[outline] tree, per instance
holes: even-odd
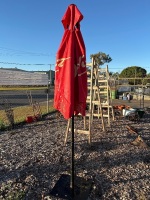
[[[90,56],[91,60],[93,57],[98,65],[103,65],[104,63],[108,63],[112,61],[112,58],[108,55],[110,54],[106,54],[102,52],[98,52],[100,53],[92,54]]]
[[[148,78],[144,80],[143,83],[144,85],[149,84],[150,84],[150,73],[148,73],[145,78]]]
[[[118,80],[119,72],[110,72],[109,75],[117,80]]]
[[[132,67],[128,67],[123,70],[120,74],[119,77],[122,78],[132,78],[134,79],[130,79],[129,82],[129,84],[141,84],[142,82],[142,80],[140,79],[139,80],[137,79],[135,80],[134,78],[144,78],[145,77],[147,72],[144,68],[137,66],[130,66]]]

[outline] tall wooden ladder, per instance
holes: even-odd
[[[89,112],[91,116],[90,123],[92,123],[94,117],[98,117],[101,120],[102,126],[103,131],[105,131],[105,126],[103,117],[103,113],[100,95],[100,90],[98,82],[98,70],[99,68],[94,59],[92,57],[92,62],[91,64],[87,64],[88,69],[87,67],[88,73],[89,75],[87,80],[88,82],[88,89],[87,104],[89,104]],[[86,116],[88,117],[88,113]]]
[[[106,118],[107,118],[108,122],[108,126],[110,126],[110,122],[111,116],[114,121],[114,112],[112,104],[111,95],[111,91],[109,83],[109,75],[108,66],[107,64],[106,68],[99,68],[99,75],[98,80],[100,91],[100,97],[102,102],[101,106],[102,106],[103,113],[103,117]]]
[[[89,112],[87,113],[86,111],[86,116],[83,117],[83,120],[84,124],[83,129],[76,129],[75,127],[74,132],[74,133],[78,133],[81,134],[79,133],[83,134],[88,135],[88,143],[91,144],[91,112]],[[65,133],[65,137],[64,144],[68,143],[67,142],[68,136],[68,134],[71,130],[70,126],[71,124],[71,119],[68,119],[67,128]],[[89,117],[88,120],[88,129],[86,129],[86,121],[87,123],[86,119],[87,115]],[[88,69],[87,70],[87,76],[89,76],[90,75]],[[87,96],[87,101],[89,101],[90,100]],[[88,77],[87,78],[87,85],[88,83]],[[90,108],[89,110],[91,110]],[[88,85],[87,86],[88,88]],[[90,94],[91,96],[91,93]]]
[[[93,121],[93,119],[95,116],[100,118],[101,119],[103,131],[105,130],[105,126],[104,122],[100,96],[98,82],[98,66],[95,62],[93,58],[92,61],[92,62],[87,64],[87,86],[88,92],[87,99],[86,104],[87,102],[88,111],[86,111],[86,115],[83,117],[84,125],[83,129],[74,129],[74,133],[80,133],[88,135],[88,143],[91,144],[91,129]],[[65,134],[65,139],[64,144],[66,144],[68,136],[69,131],[71,131],[70,124],[71,126],[71,119],[69,119],[67,124],[67,128]],[[95,113],[95,105],[98,105],[99,109],[97,109],[99,113]],[[88,127],[86,127],[86,123],[88,119]]]

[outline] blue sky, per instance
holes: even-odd
[[[72,3],[76,4],[78,8],[84,16],[84,18],[81,22],[81,30],[86,47],[87,57],[87,62],[90,62],[90,54],[101,52],[111,55],[112,60],[108,65],[110,72],[120,72],[125,68],[131,66],[139,66],[144,68],[150,73],[150,11],[149,13],[150,5],[150,0],[71,0],[0,0],[0,67],[15,67],[27,70],[47,70],[50,68],[49,64],[55,64],[56,54],[64,32],[61,20],[68,6]],[[7,64],[5,63],[19,63],[17,64]],[[51,65],[52,69],[54,69],[54,65]],[[33,65],[35,64],[44,64],[42,65]],[[31,64],[29,65],[23,65],[25,64]]]

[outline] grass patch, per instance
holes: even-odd
[[[27,90],[42,90],[47,89],[46,85],[45,87],[0,87],[0,91],[14,91]]]
[[[21,122],[24,122],[25,121],[27,116],[34,116],[34,115],[33,111],[32,106],[21,106],[23,107],[19,107],[13,108],[14,116],[14,123],[17,124]],[[0,110],[0,129],[5,127],[8,126],[9,126],[9,120],[7,118],[6,114],[4,110]],[[52,105],[50,106],[49,107],[49,112],[47,113],[47,105],[45,104],[41,105],[40,106],[40,107],[42,115],[44,115],[50,113],[54,111],[55,111],[55,110]]]

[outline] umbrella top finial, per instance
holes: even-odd
[[[81,12],[79,10],[75,4],[70,4],[67,9],[62,19],[62,22],[65,29],[67,29],[74,30],[75,26],[80,23],[80,22],[83,18],[83,16]]]

